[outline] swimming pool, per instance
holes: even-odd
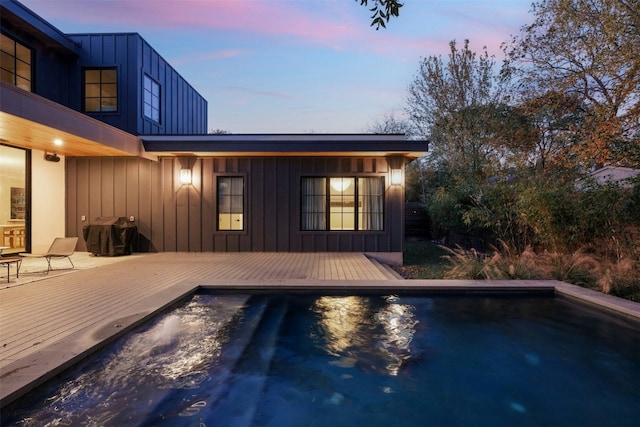
[[[300,293],[239,295],[197,293],[188,302],[120,340],[62,377],[11,405],[3,416],[3,425],[84,425],[310,426],[541,425],[619,426],[634,425],[640,416],[640,325],[603,314],[561,298],[542,296],[433,296],[369,294],[341,296]]]

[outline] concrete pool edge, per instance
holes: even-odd
[[[386,281],[352,280],[341,281],[321,280],[221,280],[203,283],[190,280],[177,283],[143,300],[136,302],[117,312],[106,322],[88,326],[82,330],[0,369],[0,408],[3,408],[62,372],[90,354],[97,351],[129,331],[201,289],[210,290],[247,292],[256,291],[327,291],[345,293],[356,291],[423,292],[437,294],[544,294],[561,296],[603,309],[608,312],[640,323],[640,304],[587,289],[557,281],[517,280],[478,281],[470,280],[390,280]]]

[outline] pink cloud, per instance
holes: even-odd
[[[470,1],[447,3],[434,2],[425,16],[410,9],[411,3],[407,3],[400,18],[391,24],[387,30],[376,31],[369,27],[369,12],[353,0],[329,1],[216,0],[22,0],[28,7],[60,27],[63,31],[67,30],[65,23],[71,22],[92,29],[83,31],[136,31],[144,35],[145,29],[162,30],[236,31],[240,34],[254,34],[259,37],[270,36],[284,38],[291,44],[314,44],[338,51],[370,52],[380,56],[388,56],[414,62],[417,58],[433,55],[448,55],[448,43],[454,38],[460,43],[468,37],[474,50],[480,52],[484,44],[497,59],[502,57],[499,47],[513,32],[512,22],[523,21],[523,10],[503,8],[496,14],[488,15],[496,8],[487,8]],[[242,55],[242,51],[229,51],[208,52],[195,59],[219,59]],[[190,60],[186,57],[177,61]],[[417,28],[412,34],[410,28]]]
[[[342,24],[334,17],[323,18],[321,14],[313,13],[304,9],[294,2],[263,1],[257,0],[183,0],[177,1],[155,0],[96,0],[92,1],[80,0],[59,0],[55,1],[33,0],[24,0],[26,5],[48,20],[54,21],[59,20],[67,21],[71,19],[75,22],[84,24],[116,27],[139,32],[146,28],[158,29],[229,30],[262,34],[291,36],[322,44],[331,45],[348,38],[356,36],[356,32],[352,26]],[[69,14],[68,10],[73,10],[73,14]]]

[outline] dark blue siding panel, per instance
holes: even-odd
[[[117,67],[119,82],[119,109],[117,113],[89,114],[93,117],[133,134],[207,134],[207,101],[159,55],[140,35],[133,33],[126,34],[95,34],[71,35],[70,38],[81,44],[80,63],[81,68],[98,67]],[[143,83],[145,73],[160,85],[161,99],[161,116],[159,124],[143,116]]]
[[[13,22],[3,19],[0,27],[5,35],[32,50],[32,92],[46,98],[70,108],[77,108],[75,81],[75,68],[76,58],[71,52],[52,47],[23,29],[15,27]]]

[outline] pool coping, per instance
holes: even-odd
[[[584,304],[602,309],[612,314],[640,323],[640,303],[637,303],[559,281],[517,280],[478,281],[474,280],[346,280],[342,281],[328,280],[273,280],[257,281],[220,279],[204,282],[192,280],[185,280],[161,291],[131,306],[101,325],[90,326],[34,353],[0,368],[0,408],[4,409],[8,405],[98,350],[162,312],[174,306],[198,290],[251,292],[260,291],[271,292],[294,291],[327,291],[346,294],[355,291],[424,292],[431,294],[487,294],[492,295],[509,294],[546,294],[568,298]]]

